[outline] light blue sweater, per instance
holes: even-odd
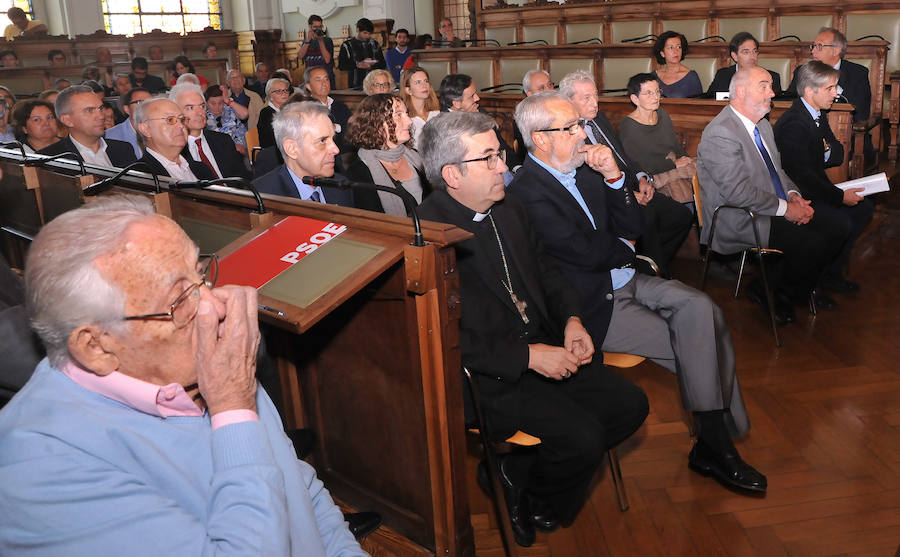
[[[257,399],[260,421],[231,424],[212,431],[209,416],[162,418],[148,415],[80,387],[44,359],[27,385],[0,413],[0,555],[117,555],[142,556],[259,555],[348,556],[365,555],[345,524],[342,515],[310,465],[297,460],[273,404],[261,387]]]

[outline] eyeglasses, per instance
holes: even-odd
[[[655,97],[659,97],[661,96],[661,92],[660,88],[655,90],[647,90],[640,92],[639,96]]]
[[[144,121],[163,120],[170,126],[174,126],[177,123],[184,124],[187,118],[183,115],[168,115],[168,116],[156,118],[150,118]]]
[[[130,105],[138,105],[147,99],[140,99],[138,100],[133,100],[128,103]]]
[[[372,83],[372,88],[384,89],[388,89],[390,87],[390,83],[388,82],[376,82]]]
[[[576,135],[583,129],[585,120],[579,119],[577,122],[568,126],[548,129],[534,130],[537,132],[546,132],[567,131],[571,135]]]
[[[291,90],[287,89],[277,89],[271,91],[270,94],[289,94]]]
[[[218,259],[216,254],[201,254],[201,281],[191,285],[171,304],[168,313],[155,313],[122,317],[123,320],[171,320],[176,328],[181,328],[188,324],[196,315],[199,307],[200,297],[200,289],[203,285],[210,289],[216,285],[218,270]]]
[[[484,161],[486,163],[487,169],[492,170],[497,166],[497,161],[502,160],[505,164],[506,160],[506,152],[503,150],[498,151],[500,152],[492,153],[483,157],[465,160],[461,161],[459,164]]]
[[[809,48],[811,52],[817,50],[822,50],[823,48],[830,47],[834,48],[834,47],[838,46],[834,44],[816,43],[812,43],[814,44],[810,44]]]

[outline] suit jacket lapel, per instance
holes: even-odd
[[[572,218],[579,220],[581,226],[589,229],[593,229],[593,225],[573,195],[552,175],[545,169],[529,158],[523,166],[529,165],[524,170],[534,177],[537,183],[529,187],[540,187],[548,191],[551,202],[556,202],[564,206],[568,211]],[[587,197],[582,189],[578,188],[590,208],[591,204],[587,202]]]

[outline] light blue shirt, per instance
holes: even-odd
[[[550,173],[573,197],[591,222],[593,228],[596,230],[596,224],[593,216],[588,208],[584,199],[580,191],[576,186],[575,175],[575,171],[568,173],[563,173],[556,169],[548,165],[529,152],[529,156],[539,165]],[[610,271],[613,289],[617,289],[628,283],[633,277],[635,272],[633,268],[617,268]],[[605,184],[612,189],[618,190],[624,187],[625,177],[624,172],[615,183],[609,184],[604,180]],[[634,251],[634,247],[630,242],[622,238],[618,238],[623,242]]]
[[[821,111],[814,109],[805,99],[801,97],[800,99],[807,110],[810,114],[813,119],[817,122],[817,127],[821,115]],[[824,161],[828,162],[830,155],[830,148],[824,152]]]
[[[314,187],[307,184],[303,183],[301,179],[294,174],[287,166],[285,166],[295,185],[302,200],[310,200],[310,198],[314,192],[318,191],[321,198],[320,200],[322,203],[326,203],[324,192],[318,186]]]
[[[139,160],[143,154],[140,149],[137,139],[136,132],[131,123],[130,119],[126,119],[126,120],[105,131],[105,137],[111,139],[125,141],[131,144],[135,153],[135,155]]]

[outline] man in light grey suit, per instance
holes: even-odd
[[[730,86],[730,104],[721,111],[704,130],[698,150],[698,166],[704,222],[701,241],[708,244],[713,211],[724,204],[745,207],[756,212],[762,246],[782,250],[784,255],[771,274],[775,300],[775,318],[781,325],[794,320],[793,304],[805,302],[826,264],[834,258],[843,242],[841,227],[824,215],[817,214],[783,170],[771,125],[764,117],[770,110],[772,96],[771,77],[764,68],[756,67],[736,72]],[[716,225],[715,243],[710,247],[718,252],[732,253],[755,245],[751,220],[744,211],[721,211]],[[767,308],[761,287],[757,281],[746,289],[750,298]],[[831,309],[837,304],[829,298],[817,296],[820,309]]]

